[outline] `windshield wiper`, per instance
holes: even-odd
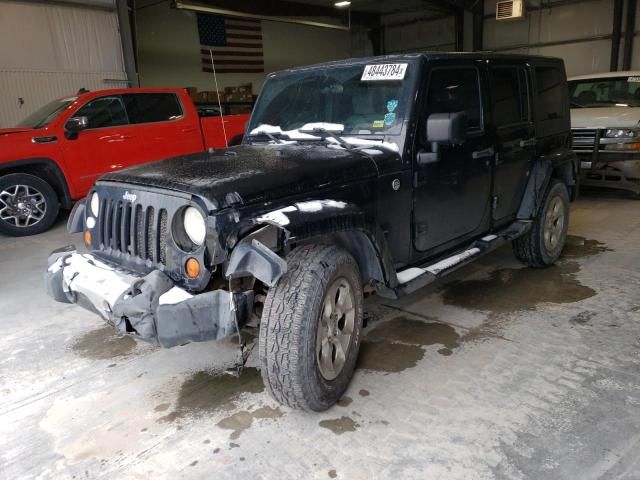
[[[286,143],[285,140],[290,140],[290,137],[288,135],[280,133],[272,133],[265,131],[260,131],[253,134],[248,135],[249,138],[261,137],[266,137],[273,141],[277,143],[282,144]]]
[[[334,132],[330,131],[325,128],[317,127],[307,130],[297,130],[301,133],[313,135],[318,137],[322,140],[325,141],[330,138],[335,140],[341,146],[348,150],[352,149],[353,145],[347,142]]]

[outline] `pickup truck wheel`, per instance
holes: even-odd
[[[339,247],[322,245],[310,245],[297,248],[287,257],[288,270],[269,291],[264,306],[259,335],[259,347],[262,378],[269,393],[279,402],[294,408],[313,411],[323,411],[332,406],[344,394],[353,374],[359,349],[363,315],[363,294],[359,269],[353,257]]]
[[[10,236],[26,236],[41,233],[49,229],[57,217],[59,210],[59,200],[53,188],[45,181],[34,175],[18,173],[0,177],[0,232]]]
[[[569,196],[567,188],[563,183],[556,179],[552,179],[545,196],[542,207],[534,221],[532,228],[528,233],[514,240],[512,244],[515,255],[522,263],[531,267],[541,268],[554,264],[563,250],[567,235],[569,220]]]

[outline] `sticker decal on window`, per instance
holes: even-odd
[[[362,74],[361,81],[373,81],[396,80],[403,80],[405,76],[408,64],[406,62],[401,64],[382,64],[366,65]]]
[[[375,120],[377,121],[373,121],[372,126],[374,128],[383,128],[385,123],[384,120]]]

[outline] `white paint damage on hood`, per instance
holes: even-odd
[[[640,108],[632,107],[600,107],[596,108],[571,108],[571,124],[572,128],[633,128],[637,127],[640,120]]]

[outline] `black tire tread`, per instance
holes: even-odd
[[[533,268],[543,268],[548,266],[542,255],[543,248],[541,231],[544,221],[544,208],[547,204],[548,198],[555,185],[559,184],[566,188],[560,180],[552,178],[546,192],[540,209],[531,229],[524,235],[512,241],[512,247],[515,257],[522,263]]]
[[[304,384],[313,380],[304,372],[301,355],[306,354],[300,350],[306,339],[302,337],[309,331],[305,321],[309,310],[316,307],[315,303],[322,303],[323,294],[330,281],[327,266],[349,261],[358,271],[356,262],[348,253],[334,245],[306,245],[294,249],[287,257],[288,270],[270,290],[264,304],[259,337],[259,351],[262,378],[266,388],[272,397],[281,403],[296,409],[317,411],[327,408],[318,406],[314,400],[305,396],[309,390]]]

